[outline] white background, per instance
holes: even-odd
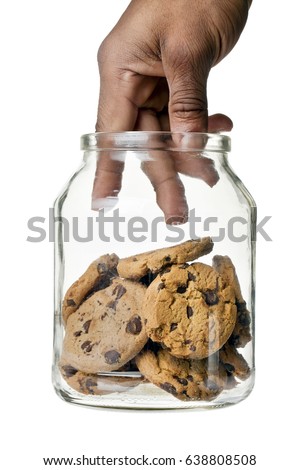
[[[2,469],[43,469],[42,456],[136,456],[143,453],[153,456],[174,456],[179,458],[196,453],[257,454],[257,470],[299,468],[296,432],[291,428],[299,422],[299,362],[297,357],[299,332],[299,141],[299,8],[297,0],[254,0],[247,26],[236,48],[211,74],[209,85],[209,111],[227,113],[234,120],[232,165],[253,195],[259,207],[259,216],[272,215],[268,230],[274,241],[268,243],[259,238],[257,249],[257,376],[255,389],[248,399],[235,407],[207,412],[134,412],[85,409],[66,404],[55,395],[51,383],[52,325],[52,243],[26,243],[28,218],[37,215],[46,217],[54,198],[80,162],[79,135],[94,130],[99,86],[96,55],[99,44],[113,26],[128,2],[124,0],[66,0],[36,1],[1,1],[0,13],[1,81],[0,93],[1,133],[1,367],[1,422],[5,437],[1,450]]]

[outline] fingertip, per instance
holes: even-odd
[[[113,208],[118,204],[119,200],[119,198],[117,197],[107,197],[103,198],[94,198],[92,199],[91,208],[92,210],[97,211],[104,209],[105,210],[109,210]]]
[[[233,127],[233,123],[231,119],[226,115],[219,113],[209,116],[208,121],[208,132],[214,133],[215,132],[229,132],[231,131]]]
[[[219,174],[218,173],[215,169],[213,172],[212,170],[205,180],[207,183],[211,188],[215,186],[218,182],[220,178]]]
[[[165,213],[165,221],[166,225],[176,226],[185,224],[188,220],[188,214],[181,215],[166,215]]]

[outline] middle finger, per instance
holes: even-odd
[[[169,152],[162,150],[152,150],[150,156],[150,160],[142,163],[142,169],[151,182],[156,193],[156,198],[158,206],[162,209],[167,224],[173,224],[186,223],[188,216],[188,206],[186,201],[184,187],[175,168],[175,164],[173,159]],[[160,123],[155,111],[143,108],[139,110],[136,126],[136,130],[145,131],[161,131]]]

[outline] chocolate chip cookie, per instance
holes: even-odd
[[[145,318],[147,335],[154,341],[161,343],[169,350],[172,355],[179,358],[202,359],[212,354],[223,346],[232,333],[236,320],[236,311],[234,291],[231,286],[226,286],[221,276],[211,267],[202,263],[195,263],[191,264],[173,265],[159,274],[147,289],[143,307]]]
[[[252,338],[250,330],[251,317],[250,313],[247,309],[246,303],[242,295],[240,285],[235,268],[230,258],[227,256],[214,255],[213,260],[213,267],[222,277],[227,285],[231,285],[233,288],[235,293],[237,310],[237,319],[230,341],[233,346],[240,347],[244,347]]]
[[[62,376],[69,386],[78,392],[87,395],[105,395],[115,393],[125,392],[143,382],[143,378],[139,377],[119,377],[99,376],[95,374],[87,374],[78,370],[66,363],[60,363],[60,369]]]
[[[244,380],[248,378],[250,374],[250,370],[249,366],[247,362],[242,355],[238,352],[236,348],[228,343],[226,343],[219,352],[219,357],[229,375],[233,375],[241,380]]]
[[[140,352],[147,340],[147,336],[144,324],[143,303],[146,287],[139,283],[118,278],[114,278],[109,286],[94,293],[68,318],[63,346],[62,360],[71,366],[85,373],[97,373],[103,371],[113,371],[120,368]]]
[[[106,254],[93,261],[82,276],[77,281],[73,283],[67,291],[63,300],[62,313],[64,324],[66,324],[68,318],[81,304],[87,296],[95,290],[99,290],[108,286],[112,277],[116,275],[116,267],[119,259],[117,255],[113,254]]]
[[[151,382],[165,391],[182,400],[210,400],[220,394],[223,389],[227,378],[225,369],[221,365],[219,369],[208,375],[207,368],[207,360],[191,360],[175,358],[165,349],[152,350],[150,349],[145,349],[137,356],[136,361],[138,367],[141,373]]]
[[[213,243],[210,237],[205,237],[205,238],[187,241],[181,244],[169,247],[147,252],[119,260],[117,269],[120,276],[124,278],[138,280],[146,276],[149,272],[154,273],[158,273],[163,267],[174,264],[179,264],[194,260],[211,252],[213,248]]]

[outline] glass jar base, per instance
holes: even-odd
[[[254,386],[255,374],[253,370],[250,376],[246,381],[238,383],[234,390],[225,390],[213,400],[209,401],[192,400],[188,401],[180,400],[156,386],[148,382],[143,382],[124,391],[106,392],[100,395],[91,395],[80,393],[72,388],[63,380],[58,372],[53,374],[54,387],[57,394],[64,401],[74,404],[95,408],[129,409],[142,410],[158,410],[201,409],[206,410],[224,407],[236,404],[245,399],[251,392]],[[137,373],[132,373],[121,376],[136,381],[137,377]],[[116,376],[115,374],[109,377],[119,379],[120,375]]]

